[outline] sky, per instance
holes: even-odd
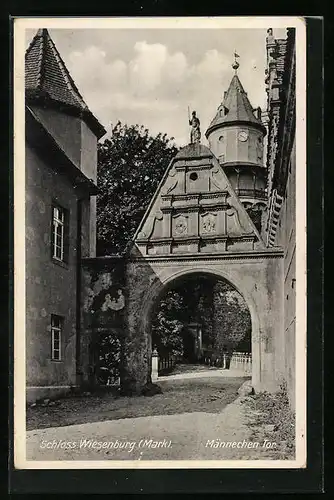
[[[144,125],[154,135],[161,132],[175,138],[175,142],[179,147],[189,143],[188,109],[196,111],[201,123],[202,143],[207,144],[204,134],[214,116],[234,73],[231,65],[234,60],[233,53],[237,51],[239,65],[238,74],[253,107],[266,108],[265,78],[266,58],[266,29],[137,29],[50,29],[49,33],[85,101],[92,112],[106,128],[109,135],[112,126],[119,120],[124,123]],[[26,29],[26,47],[37,30]],[[277,38],[285,38],[285,29],[276,29],[273,34]]]

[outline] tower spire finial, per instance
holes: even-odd
[[[236,74],[237,72],[237,71],[240,65],[239,64],[237,61],[237,58],[241,57],[237,54],[236,49],[234,52],[234,61],[232,65],[232,67],[235,71]]]

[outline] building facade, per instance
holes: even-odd
[[[268,135],[267,167],[268,173],[267,189],[268,193],[268,208],[265,226],[265,237],[267,246],[281,246],[284,250],[284,274],[283,278],[284,286],[284,340],[282,354],[285,365],[285,378],[292,407],[295,403],[295,357],[296,291],[296,174],[296,149],[295,126],[296,117],[295,100],[295,81],[296,77],[295,66],[295,28],[287,29],[287,39],[274,39],[273,32],[270,28],[266,39],[267,55],[266,86],[267,93]]]
[[[180,150],[168,168],[134,239],[136,249],[127,265],[127,282],[132,285],[128,291],[128,309],[126,314],[128,342],[132,346],[137,343],[136,354],[129,349],[126,378],[134,391],[147,380],[150,346],[150,309],[155,300],[155,294],[159,293],[174,280],[188,273],[213,273],[226,279],[240,291],[248,303],[252,318],[253,387],[257,390],[275,391],[286,384],[291,406],[295,408],[295,224],[296,220],[295,205],[295,63],[294,29],[287,29],[287,39],[275,40],[269,28],[267,40],[268,67],[266,73],[268,104],[264,113],[252,107],[237,74],[238,63],[233,64],[235,73],[214,118],[206,131],[210,149],[198,144],[191,144]],[[233,212],[238,227],[229,226]]]
[[[26,362],[28,401],[65,391],[84,382],[96,382],[96,368],[98,364],[97,337],[107,330],[123,338],[121,384],[127,394],[138,393],[151,379],[151,317],[157,297],[176,280],[194,273],[226,278],[245,298],[252,318],[253,383],[256,390],[277,390],[282,381],[286,381],[292,407],[294,407],[295,351],[295,64],[294,30],[288,30],[286,39],[276,40],[269,28],[266,42],[268,59],[266,78],[268,101],[267,110],[253,108],[237,74],[238,63],[232,64],[235,73],[214,118],[206,131],[209,147],[196,143],[182,148],[170,164],[136,233],[131,251],[126,257],[95,258],[97,141],[106,132],[88,109],[46,30],[39,30],[26,53]]]
[[[226,174],[235,192],[248,212],[260,233],[262,229],[262,215],[266,205],[266,169],[264,163],[264,139],[266,135],[266,128],[261,119],[261,108],[253,108],[238,76],[237,72],[239,65],[236,61],[233,65],[235,72],[228,89],[224,94],[223,102],[218,107],[216,115],[211,122],[206,132],[206,136],[211,150],[218,159]]]
[[[80,383],[80,318],[81,258],[95,256],[96,230],[95,197],[97,193],[97,141],[106,131],[88,109],[64,64],[47,30],[42,28],[36,34],[26,52],[25,61],[26,146],[25,159],[26,182],[26,380],[28,401],[61,393]]]

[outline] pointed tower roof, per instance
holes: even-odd
[[[63,61],[54,43],[49,34],[47,29],[39,29],[30,44],[25,55],[25,86],[26,96],[29,101],[42,101],[51,105],[57,105],[61,107],[63,111],[67,110],[82,117],[97,136],[99,138],[105,135],[106,131],[89,109],[81,95]]]
[[[265,134],[266,129],[260,120],[254,115],[252,106],[237,74],[234,74],[227,92],[225,93],[223,101],[218,108],[217,113],[213,120],[211,122],[206,132],[206,136],[207,138],[211,131],[226,124],[243,123],[251,124],[261,129]]]

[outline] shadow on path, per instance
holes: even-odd
[[[140,396],[134,397],[117,397],[109,393],[98,395],[70,397],[59,400],[57,405],[49,407],[38,406],[27,408],[27,430],[66,426],[76,424],[150,416],[200,412],[217,413],[221,412],[226,406],[237,398],[237,390],[247,377],[235,377],[224,378],[220,375],[214,376],[210,373],[209,377],[203,377],[172,379],[157,381],[164,393],[149,397]]]

